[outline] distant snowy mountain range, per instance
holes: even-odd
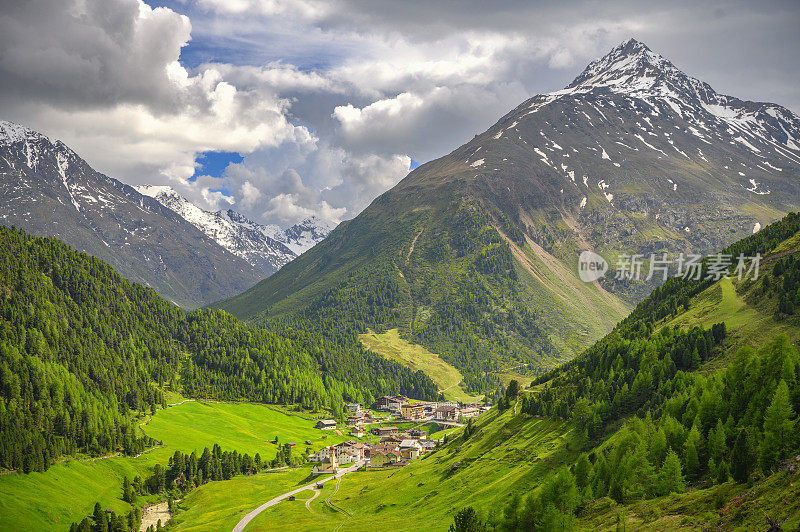
[[[132,187],[96,171],[64,143],[21,125],[0,120],[0,224],[14,225],[34,235],[56,237],[74,248],[100,258],[131,280],[153,287],[163,296],[186,308],[202,306],[241,292],[304,252],[326,236],[334,225],[313,217],[285,230],[272,226],[262,226],[233,211],[209,213],[191,204],[168,187]]]
[[[154,198],[160,203],[178,214],[224,248],[245,260],[266,274],[270,275],[326,237],[337,224],[312,216],[286,229],[282,229],[276,225],[264,225],[251,221],[243,215],[231,209],[214,212],[205,210],[195,205],[168,186],[148,185],[135,186],[141,194]]]
[[[58,238],[76,249],[100,258],[129,279],[152,287],[168,299],[186,308],[195,308],[241,292],[265,276],[261,271],[225,249],[175,212],[117,180],[97,172],[64,143],[17,124],[0,120],[0,224],[14,225],[34,235]]]

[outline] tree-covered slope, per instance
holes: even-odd
[[[398,470],[348,475],[331,503],[344,510],[325,520],[288,509],[279,514],[283,522],[262,520],[265,529],[281,530],[287,519],[296,519],[309,529],[326,527],[330,519],[354,528],[384,526],[399,530],[426,528],[446,531],[456,513],[463,524],[465,508],[474,507],[474,519],[489,530],[670,530],[674,528],[740,530],[767,528],[766,515],[790,529],[800,526],[800,419],[800,353],[800,320],[793,307],[800,299],[800,215],[794,214],[729,247],[724,253],[762,256],[759,280],[672,280],[639,305],[616,329],[570,363],[541,377],[531,388],[479,417],[429,457]]]
[[[4,469],[43,470],[59,456],[78,453],[99,454],[120,450],[133,455],[150,442],[135,433],[130,413],[147,410],[164,402],[161,385],[166,382],[178,382],[186,394],[197,397],[279,403],[295,403],[311,409],[327,408],[340,416],[346,399],[369,403],[373,394],[403,393],[413,397],[435,399],[437,388],[425,375],[359,349],[341,347],[312,334],[290,331],[280,334],[252,328],[221,311],[197,311],[187,314],[149,289],[126,280],[101,261],[75,251],[56,239],[34,237],[14,228],[0,227],[0,448],[0,466]]]
[[[793,214],[724,250],[725,254],[763,255],[758,278],[734,276],[717,280],[672,279],[646,299],[616,329],[576,359],[534,382],[533,393],[522,399],[521,411],[525,414],[572,418],[586,453],[568,468],[577,501],[608,498],[636,514],[640,527],[652,520],[651,528],[669,526],[653,508],[671,507],[662,503],[633,504],[677,493],[692,501],[704,500],[706,504],[685,510],[695,524],[750,527],[764,519],[760,509],[779,520],[800,511],[796,504],[781,506],[781,499],[792,498],[786,460],[800,454],[800,379],[800,317],[794,311],[800,300],[800,215]],[[753,504],[737,510],[742,501],[730,501],[732,492],[747,499],[747,494],[726,484],[729,480],[748,485],[766,478],[760,488],[764,507]],[[584,516],[589,519],[609,519],[609,509],[596,506]],[[517,511],[541,523],[548,513],[541,506],[538,513],[521,507]],[[698,497],[698,488],[720,495]]]
[[[706,253],[715,251],[800,208],[800,156],[794,139],[800,138],[800,118],[778,105],[743,101],[720,94],[632,39],[592,64],[565,89],[533,97],[502,117],[495,125],[443,157],[420,166],[351,221],[343,224],[315,249],[241,295],[217,304],[235,315],[264,325],[302,321],[328,334],[398,327],[403,338],[423,345],[461,371],[470,390],[486,390],[497,384],[489,369],[514,366],[535,375],[573,357],[609,331],[633,305],[649,294],[658,283],[618,280],[611,274],[596,283],[581,283],[576,274],[579,254],[586,249],[599,253],[611,261],[625,254]]]

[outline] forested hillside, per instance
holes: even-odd
[[[773,523],[782,523],[785,531],[800,527],[800,354],[800,319],[796,313],[800,267],[800,215],[794,214],[727,248],[724,254],[762,255],[758,279],[723,278],[716,280],[672,279],[646,299],[613,331],[573,361],[545,375],[517,395],[512,385],[496,408],[474,420],[436,453],[399,471],[343,481],[342,494],[332,501],[352,512],[348,525],[391,526],[399,530],[414,529],[405,522],[409,505],[435,529],[463,531],[644,530],[766,530]],[[446,514],[451,516],[444,525],[434,518]],[[381,504],[387,497],[407,504]]]
[[[152,442],[136,434],[132,413],[149,411],[164,403],[163,385],[180,386],[184,394],[197,397],[295,404],[311,409],[328,409],[341,417],[345,399],[370,403],[373,395],[398,392],[423,399],[434,399],[438,390],[427,376],[357,348],[342,348],[313,335],[298,332],[274,333],[249,327],[221,311],[196,311],[188,314],[159,297],[153,290],[127,281],[101,261],[75,251],[56,239],[32,237],[14,228],[0,226],[0,468],[43,471],[59,456],[80,453],[95,455],[118,451],[133,455]]]
[[[360,332],[398,327],[405,338],[426,347],[460,370],[464,378],[464,388],[473,392],[492,391],[501,385],[495,372],[504,366],[537,374],[557,364],[565,352],[552,344],[547,319],[531,302],[552,302],[553,296],[538,294],[530,287],[538,284],[515,263],[509,244],[495,226],[507,229],[514,238],[524,239],[500,213],[490,214],[476,200],[456,194],[454,200],[448,187],[428,191],[425,199],[436,208],[413,208],[421,191],[399,193],[391,192],[377,199],[372,209],[338,227],[326,240],[307,252],[299,263],[290,263],[276,274],[276,280],[217,305],[258,325],[277,330],[292,326],[318,332],[342,345],[356,346]],[[621,310],[599,301],[607,321],[623,316]],[[605,328],[598,325],[585,335],[596,335]],[[400,222],[386,218],[395,214]],[[263,311],[263,304],[275,304]],[[586,320],[593,325],[597,317]],[[316,280],[303,286],[313,276]]]
[[[564,497],[554,497],[544,489],[530,495],[530,501],[507,511],[518,523],[510,528],[528,530],[561,520],[571,520],[579,502],[608,496],[620,504],[686,491],[688,485],[714,485],[733,480],[742,484],[780,471],[784,460],[800,452],[800,379],[800,356],[796,345],[800,337],[800,322],[793,309],[800,301],[800,215],[794,214],[727,248],[724,254],[764,255],[758,280],[752,278],[690,281],[674,278],[657,290],[610,334],[572,362],[535,381],[532,394],[521,397],[521,413],[574,419],[580,440],[587,451],[554,484]]]

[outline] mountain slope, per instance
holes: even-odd
[[[0,226],[0,470],[17,469],[25,472],[46,470],[57,457],[79,454],[99,455],[119,451],[132,456],[153,443],[138,436],[134,423],[135,414],[154,409],[156,404],[164,404],[164,383],[190,397],[298,405],[313,412],[325,409],[338,418],[344,417],[345,400],[371,404],[374,396],[400,393],[422,399],[436,399],[437,387],[424,375],[360,349],[341,348],[317,336],[299,331],[272,332],[252,328],[223,312],[203,309],[187,313],[158,296],[153,290],[126,280],[104,262],[76,251],[54,238],[36,238],[18,229]]]
[[[593,249],[613,262],[619,255],[713,251],[800,207],[800,119],[777,105],[745,102],[715,93],[710,87],[688,76],[633,39],[592,64],[565,89],[529,99],[485,132],[446,156],[420,166],[351,221],[341,224],[322,244],[245,293],[218,305],[234,314],[266,325],[300,321],[311,326],[365,333],[365,327],[400,328],[402,335],[438,354],[460,370],[474,390],[497,383],[489,374],[501,364],[534,373],[572,357],[601,336],[657,283],[618,281],[609,276],[594,284],[581,283],[576,274],[579,251]]]
[[[728,278],[717,281],[673,279],[652,293],[614,330],[573,361],[543,377],[531,390],[475,419],[468,427],[452,435],[438,451],[403,468],[345,476],[331,503],[346,511],[325,517],[354,528],[366,527],[414,530],[424,521],[431,530],[447,530],[456,512],[471,505],[490,530],[677,530],[764,530],[765,514],[793,531],[800,523],[800,433],[789,434],[774,461],[769,452],[767,414],[783,378],[787,384],[796,428],[800,411],[800,311],[785,312],[788,300],[800,302],[800,214],[793,214],[730,246],[725,253],[763,256],[759,278]],[[739,458],[735,442],[743,432],[749,441],[749,477],[739,482],[731,475]],[[287,512],[261,521],[265,526],[278,531],[293,518],[309,518],[305,514]],[[663,466],[669,454],[684,482],[670,483]],[[696,362],[682,354],[708,348]]]
[[[243,260],[229,253],[173,211],[122,183],[95,171],[66,145],[24,127],[7,122],[0,122],[0,211],[0,223],[19,227],[37,235],[58,237],[76,248],[101,258],[130,279],[153,287],[165,297],[182,306],[196,307],[242,291],[264,276]]]

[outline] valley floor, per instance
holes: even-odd
[[[136,458],[117,456],[91,460],[70,460],[54,465],[46,472],[21,475],[14,473],[0,476],[0,530],[66,531],[72,522],[79,521],[91,513],[96,501],[118,512],[127,512],[131,506],[121,500],[121,488],[124,477],[148,476],[156,463],[165,465],[176,450],[189,452],[218,444],[225,450],[234,450],[252,455],[259,452],[266,461],[274,457],[278,447],[271,442],[277,437],[280,444],[290,441],[303,442],[310,440],[314,449],[350,439],[329,431],[323,432],[313,428],[314,420],[280,411],[264,405],[187,401],[158,412],[143,428],[147,434],[164,444]],[[265,473],[248,478],[238,477],[228,481],[211,483],[202,487],[212,492],[218,488],[222,495],[242,482],[244,492],[256,491],[253,501],[259,500],[265,489],[275,489],[276,496],[309,475],[310,467],[300,471]],[[195,490],[178,507],[188,508],[200,490]],[[230,501],[225,497],[217,503],[221,511],[230,511]],[[213,504],[203,501],[205,520]],[[242,506],[241,511],[250,510],[254,506]],[[148,500],[142,497],[139,503],[144,504]],[[243,498],[243,505],[252,499]]]
[[[432,454],[403,467],[354,472],[339,479],[330,479],[322,489],[302,489],[310,483],[310,466],[282,469],[202,485],[177,503],[171,529],[185,531],[232,531],[245,515],[271,499],[298,489],[295,500],[285,499],[263,511],[243,528],[244,532],[283,530],[448,530],[455,512],[466,506],[473,506],[486,519],[496,515],[515,492],[525,497],[555,470],[576,460],[580,446],[568,423],[520,415],[513,406],[501,414],[495,408],[476,419],[476,432],[466,441],[459,437]],[[97,499],[105,507],[127,512],[120,490],[123,476],[144,475],[156,463],[165,464],[176,449],[189,451],[218,443],[223,447],[271,458],[277,447],[271,443],[277,435],[279,442],[312,440],[314,448],[348,438],[313,428],[313,419],[285,413],[263,405],[188,401],[158,412],[146,427],[146,432],[165,444],[137,458],[114,457],[84,462],[75,460],[52,466],[47,472],[0,477],[2,530],[67,530],[70,523],[88,515]],[[701,529],[711,526],[739,530],[765,528],[764,512],[779,520],[788,517],[786,531],[800,525],[800,462],[794,472],[784,471],[749,486],[730,483],[620,506],[608,497],[585,504],[574,525],[582,530],[616,530],[619,523],[636,530]]]

